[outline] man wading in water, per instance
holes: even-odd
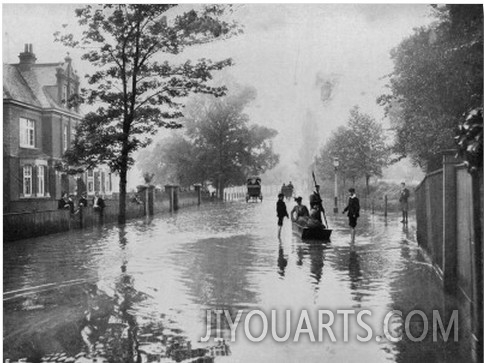
[[[283,221],[284,217],[290,218],[289,217],[285,202],[283,201],[284,197],[284,194],[280,193],[278,196],[278,200],[276,204],[276,208],[278,220],[278,227],[279,225],[278,232],[278,237],[280,237],[281,231],[283,225]]]
[[[359,200],[356,196],[354,187],[349,189],[350,196],[348,200],[348,204],[345,208],[343,212],[343,214],[348,211],[349,224],[351,231],[351,242],[355,242],[355,228],[357,224],[357,220],[359,217],[359,211],[360,209]]]

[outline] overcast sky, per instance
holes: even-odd
[[[376,97],[384,92],[385,80],[381,78],[392,71],[392,67],[389,52],[405,37],[412,33],[412,29],[430,23],[433,19],[428,5],[420,4],[393,5],[387,4],[255,4],[236,4],[234,16],[245,28],[244,34],[222,42],[214,43],[186,52],[185,57],[209,57],[215,60],[232,57],[236,63],[229,71],[239,82],[254,86],[258,93],[257,99],[248,111],[253,122],[276,128],[280,132],[274,144],[284,163],[291,163],[296,158],[294,151],[300,148],[302,141],[299,136],[304,115],[309,111],[317,118],[318,134],[322,143],[336,127],[347,122],[349,108],[357,104],[365,112],[384,122],[382,109],[375,104]],[[62,24],[68,24],[71,29],[75,29],[77,24],[73,10],[79,5],[73,4],[3,4],[3,62],[16,63],[25,43],[32,43],[38,62],[53,62],[62,60],[69,50],[80,73],[88,66],[75,59],[81,54],[53,42],[53,32],[62,29]],[[330,101],[323,103],[321,99],[321,85],[328,79],[335,83]]]

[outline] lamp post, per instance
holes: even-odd
[[[339,161],[338,157],[334,157],[333,160],[334,169],[335,173],[334,182],[334,213],[338,213],[338,208],[337,199],[338,199],[337,195],[338,190],[337,189],[337,173],[339,165]]]

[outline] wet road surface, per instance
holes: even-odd
[[[280,240],[277,235],[275,199],[268,197],[261,203],[230,202],[209,204],[180,210],[177,214],[156,215],[154,219],[130,221],[125,227],[115,226],[48,236],[4,244],[4,358],[28,357],[33,361],[49,353],[66,352],[73,356],[87,347],[80,334],[87,309],[86,292],[93,283],[104,298],[119,302],[117,319],[124,322],[124,332],[131,340],[128,361],[179,361],[183,358],[168,354],[171,342],[181,339],[191,347],[213,346],[215,341],[199,342],[206,333],[207,309],[228,310],[234,319],[240,309],[243,313],[233,343],[226,320],[222,319],[220,336],[230,344],[230,355],[216,358],[216,362],[362,362],[459,362],[469,361],[466,336],[463,332],[463,318],[459,320],[459,342],[454,342],[453,331],[446,343],[440,337],[433,342],[432,310],[438,310],[445,325],[457,303],[443,293],[438,278],[414,241],[415,223],[411,218],[408,228],[401,225],[397,214],[388,218],[363,212],[357,227],[356,243],[351,243],[346,216],[328,214],[329,226],[334,229],[330,244],[308,244],[293,234],[289,220],[285,220]],[[404,320],[411,310],[422,310],[428,318],[428,335],[420,342],[413,342],[404,333],[401,342],[392,342],[385,338],[383,331],[384,315],[393,310],[402,310]],[[290,312],[290,334],[286,342],[276,342],[272,337],[270,321],[266,338],[259,342],[248,341],[244,324],[248,313],[258,309],[270,319],[272,310],[276,311],[278,336],[284,336],[286,310]],[[318,310],[332,311],[335,319],[332,329],[337,342],[332,342],[327,331],[322,334],[323,341],[319,341]],[[356,320],[356,312],[367,309],[373,314],[362,319],[372,328],[372,338],[367,342],[358,341],[356,336],[365,337],[369,335]],[[415,315],[408,326],[413,336],[419,337],[425,329],[424,320]],[[261,334],[261,317],[253,316],[249,331],[256,337]],[[298,340],[293,341],[303,309],[309,313]],[[390,327],[393,333],[403,331],[404,322],[396,318]],[[356,311],[348,319],[348,329],[344,324],[343,315],[336,311],[345,309]],[[215,315],[211,315],[212,337],[216,335]],[[308,321],[316,339],[313,343],[307,329]],[[113,325],[117,322],[108,316],[103,323]],[[289,211],[294,203],[287,202]]]

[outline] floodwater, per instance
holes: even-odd
[[[213,340],[218,334],[229,346],[224,356],[216,357],[215,362],[387,362],[469,362],[464,317],[459,318],[458,329],[452,328],[446,343],[439,332],[434,340],[433,311],[438,311],[445,328],[457,304],[442,292],[438,277],[415,243],[415,220],[410,218],[409,227],[401,226],[398,215],[382,216],[363,212],[358,224],[355,244],[351,242],[346,216],[328,213],[329,227],[334,229],[330,244],[305,243],[292,233],[291,224],[286,220],[279,239],[277,233],[274,198],[267,197],[262,203],[233,202],[208,204],[183,209],[174,214],[159,215],[152,219],[132,221],[122,228],[115,226],[48,236],[4,244],[4,359],[25,357],[34,362],[47,354],[64,352],[73,356],[87,348],[80,334],[86,309],[85,291],[95,284],[103,298],[122,302],[122,311],[117,320],[129,328],[124,338],[132,340],[122,359],[111,351],[110,361],[181,361],[184,357],[175,355],[170,344],[188,345],[188,350],[222,344]],[[214,310],[227,310],[233,320],[240,310],[241,319],[231,342],[231,332],[224,314],[220,315],[219,332]],[[402,310],[402,318],[393,315],[388,328],[389,337],[402,335],[401,341],[391,342],[383,329],[384,316],[393,310]],[[207,313],[211,318],[212,338],[207,342],[200,341],[207,331]],[[264,321],[262,315],[267,318],[267,334],[260,342],[249,341],[250,335],[256,339],[263,333]],[[288,335],[284,342],[276,342],[271,323],[276,322],[276,336],[283,337],[289,323]],[[368,329],[358,322],[356,314],[366,311],[362,318]],[[335,340],[327,330],[319,328],[320,323],[329,325]],[[328,322],[332,313],[335,322]],[[106,324],[116,324],[116,318]],[[358,336],[370,341],[359,341]],[[423,340],[412,341],[412,336]],[[411,315],[415,309],[422,312]],[[454,329],[458,334],[456,343]]]

